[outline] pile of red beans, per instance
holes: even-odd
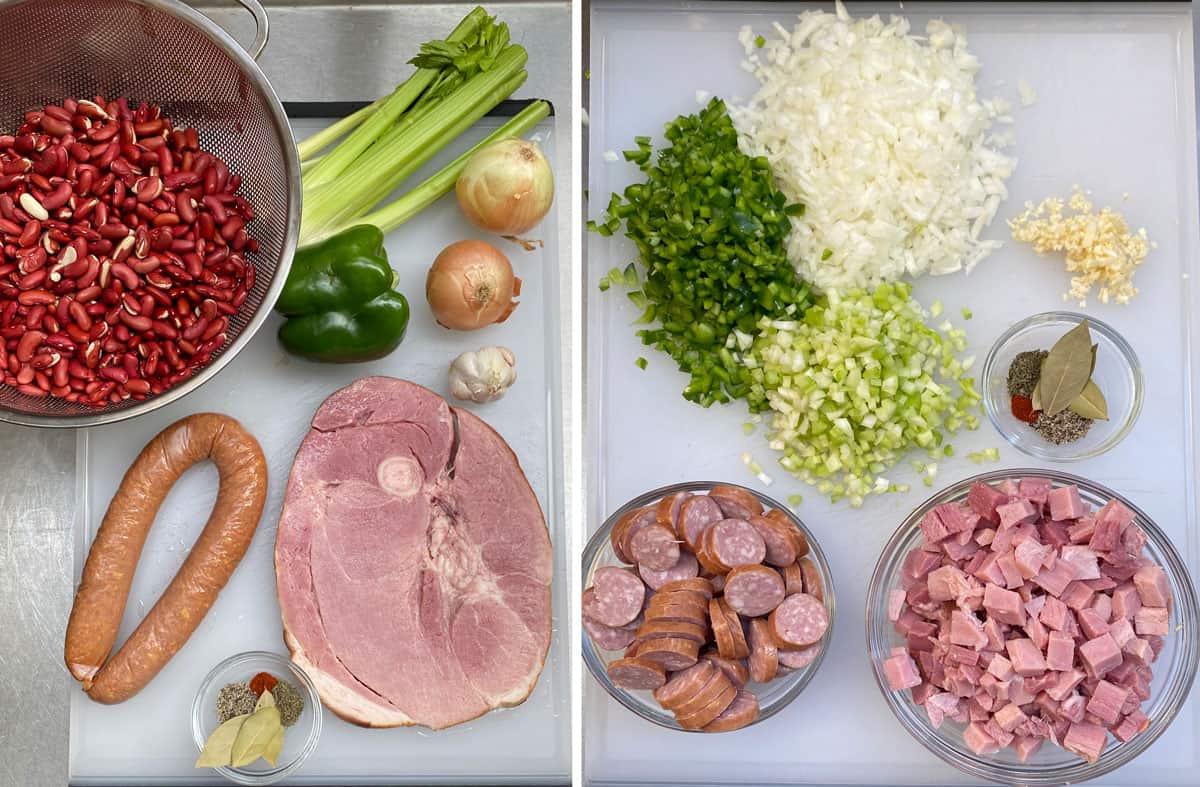
[[[124,97],[111,101],[73,99],[28,112],[15,135],[0,135],[0,338],[0,363],[4,383],[34,398],[52,396],[95,407],[156,395],[189,377],[226,343],[229,318],[238,312],[255,283],[255,268],[244,256],[259,249],[245,227],[254,217],[253,207],[238,192],[242,181],[220,158],[201,149],[195,128],[176,129],[154,104],[143,103],[132,110]]]

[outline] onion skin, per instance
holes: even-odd
[[[520,279],[514,277],[511,263],[500,250],[488,243],[476,240],[465,240],[451,244],[440,253],[429,270],[426,283],[426,298],[437,322],[444,327],[456,330],[474,330],[506,320],[518,304],[513,298],[520,293]]]
[[[554,194],[553,176],[549,163],[535,143],[514,137],[498,141],[478,151],[469,161],[456,182],[456,197],[463,214],[478,228],[501,235],[516,235],[528,232],[540,222],[550,209]]]

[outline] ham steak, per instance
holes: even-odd
[[[541,508],[510,447],[487,423],[419,385],[389,377],[366,377],[333,394],[318,408],[292,468],[277,534],[275,561],[285,640],[295,661],[314,679],[324,705],[347,721],[374,728],[417,724],[438,729],[468,721],[496,708],[519,704],[528,697],[541,671],[550,642],[552,551]]]

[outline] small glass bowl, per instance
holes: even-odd
[[[932,753],[968,775],[993,782],[1028,787],[1047,787],[1079,783],[1100,777],[1131,761],[1147,748],[1166,730],[1186,702],[1200,662],[1200,638],[1196,629],[1200,616],[1196,592],[1182,558],[1166,535],[1144,512],[1111,490],[1085,479],[1053,470],[1022,468],[993,471],[967,478],[943,490],[915,509],[886,544],[868,587],[866,637],[875,678],[886,702],[904,728]],[[1116,497],[1135,513],[1135,523],[1146,532],[1145,554],[1164,568],[1172,591],[1171,632],[1164,640],[1164,648],[1152,666],[1151,698],[1141,709],[1151,720],[1147,729],[1124,744],[1111,737],[1097,762],[1089,763],[1048,740],[1026,763],[1020,763],[1011,747],[990,755],[976,755],[962,742],[963,725],[948,719],[936,730],[922,707],[913,702],[909,691],[891,691],[882,665],[892,648],[906,644],[888,618],[888,597],[890,589],[897,587],[905,556],[920,545],[922,536],[919,524],[928,511],[940,504],[965,500],[974,482],[991,483],[1028,476],[1049,478],[1055,487],[1077,484],[1082,501],[1098,508]]]
[[[286,656],[267,651],[252,651],[235,655],[221,662],[206,675],[196,694],[192,708],[192,731],[198,752],[202,751],[207,738],[218,726],[216,701],[221,688],[230,683],[246,683],[259,672],[265,672],[293,684],[304,698],[305,705],[296,725],[286,728],[283,747],[275,767],[270,766],[261,758],[243,769],[223,766],[212,769],[230,781],[242,785],[269,785],[280,781],[299,769],[316,747],[322,727],[322,706],[315,686],[307,674]]]
[[[1035,458],[1059,462],[1072,462],[1097,456],[1111,449],[1127,435],[1138,418],[1143,400],[1143,378],[1140,364],[1131,346],[1109,325],[1090,316],[1069,312],[1055,311],[1035,315],[1014,324],[997,339],[986,358],[982,373],[982,385],[985,410],[996,429],[1017,449]],[[1017,419],[1012,413],[1007,381],[1009,367],[1016,354],[1031,350],[1049,350],[1062,335],[1084,320],[1088,320],[1093,343],[1098,345],[1096,363],[1092,378],[1105,396],[1109,414],[1109,421],[1094,421],[1087,434],[1077,441],[1056,445],[1043,438],[1032,426]]]
[[[759,717],[748,726],[760,723],[779,712],[799,696],[819,669],[832,640],[836,609],[834,585],[826,558],[813,534],[789,508],[752,489],[725,482],[686,482],[667,486],[647,492],[631,500],[612,513],[588,541],[582,557],[584,587],[590,586],[595,570],[605,566],[628,566],[617,559],[611,547],[610,534],[615,523],[629,511],[651,504],[665,496],[678,492],[703,493],[718,485],[739,488],[757,498],[766,509],[777,509],[787,515],[806,537],[809,547],[808,557],[812,559],[820,573],[826,609],[831,623],[820,645],[820,653],[809,665],[765,684],[750,683],[746,685],[758,698],[760,709]],[[622,657],[622,652],[599,650],[584,631],[582,646],[584,660],[591,675],[616,701],[642,718],[662,727],[685,732],[703,732],[683,728],[676,721],[672,713],[657,702],[649,691],[631,691],[614,686],[607,675],[607,664]]]

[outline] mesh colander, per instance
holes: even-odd
[[[301,198],[299,161],[286,116],[277,96],[254,61],[267,41],[267,17],[258,0],[237,0],[255,15],[257,30],[252,57],[210,19],[176,0],[0,0],[0,29],[7,33],[0,55],[0,133],[10,133],[20,124],[23,112],[68,98],[127,97],[132,105],[143,100],[158,104],[177,127],[195,126],[203,148],[221,157],[242,179],[241,192],[255,208],[256,218],[246,227],[260,243],[259,254],[249,255],[257,269],[256,285],[227,329],[229,340],[206,366],[173,388],[142,401],[128,400],[102,408],[91,408],[54,398],[34,398],[0,384],[0,421],[43,427],[86,427],[133,417],[174,401],[207,382],[244,347],[267,318],[287,275],[299,231]]]

